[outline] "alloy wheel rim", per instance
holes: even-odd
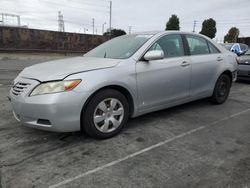
[[[121,124],[123,120],[124,116],[124,108],[122,104],[118,99],[113,98],[109,98],[101,101],[97,106],[94,112],[93,119],[94,124],[95,126],[100,132],[105,133],[109,133],[115,131]]]

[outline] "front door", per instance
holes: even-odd
[[[140,103],[140,110],[152,108],[174,102],[181,99],[188,98],[189,94],[191,74],[191,62],[189,57],[185,56],[182,38],[179,34],[170,34],[164,36],[159,39],[153,44],[149,50],[163,50],[165,58],[164,59],[148,61],[140,61],[136,63],[137,81],[138,95]]]

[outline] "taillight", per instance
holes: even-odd
[[[240,61],[239,57],[234,58],[236,59],[237,64],[241,63],[240,62]]]

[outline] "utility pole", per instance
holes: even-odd
[[[58,31],[60,32],[64,32],[65,31],[64,24],[63,16],[59,10],[58,15]]]
[[[91,39],[92,37],[92,42],[91,46],[93,46],[94,42],[95,30],[95,20],[96,19],[92,18],[92,28],[93,26],[92,30],[93,28],[93,33]]]
[[[95,19],[93,17],[92,21],[93,33],[94,36],[95,28]]]
[[[197,22],[198,21],[194,20],[193,29],[194,34],[195,33],[195,29],[197,24]]]
[[[19,14],[17,17],[17,22],[19,28],[21,25],[21,20]]]
[[[108,2],[110,3],[110,7],[109,5],[110,11],[110,18],[109,23],[110,37],[111,37],[112,21],[112,1]]]
[[[129,26],[129,34],[131,34],[132,28],[132,26]]]
[[[2,12],[1,17],[2,17],[0,21],[1,24],[4,25],[4,16]]]
[[[104,34],[104,26],[106,23],[105,21],[102,25],[102,34]]]

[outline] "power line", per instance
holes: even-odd
[[[108,10],[98,9],[94,8],[96,9],[91,9],[84,7],[80,7],[70,6],[65,4],[65,5],[60,3],[47,1],[48,0],[42,0],[45,2],[51,4],[58,5],[62,7],[72,8],[77,9],[79,9],[87,11],[95,11],[99,12],[108,13]]]
[[[93,24],[93,18],[91,21],[87,23],[85,22],[81,22],[81,23],[73,21],[68,20],[64,20],[65,24],[66,23],[77,25],[79,26],[80,25],[90,27],[92,28]],[[100,25],[96,24],[96,21],[95,24],[95,29],[97,27],[98,28],[102,28],[102,25]]]
[[[89,3],[84,2],[84,5],[92,6],[97,7],[109,8],[109,6],[107,5],[101,5],[97,4]]]

